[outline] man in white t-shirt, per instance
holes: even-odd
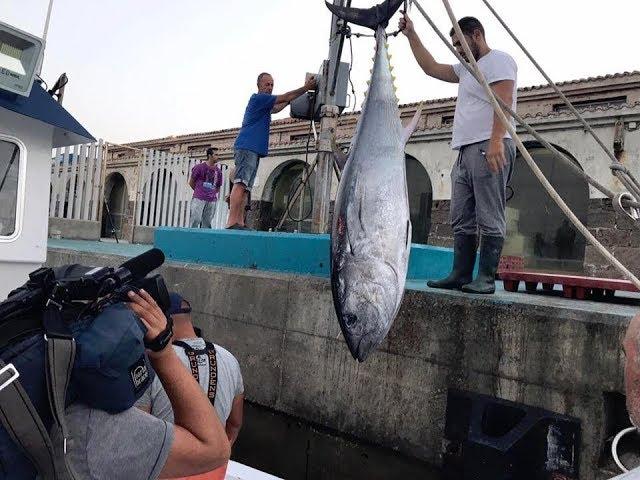
[[[506,233],[506,185],[510,178],[516,153],[513,141],[496,115],[488,98],[482,87],[461,64],[451,65],[437,63],[420,40],[409,17],[405,14],[400,21],[399,27],[407,38],[415,58],[420,66],[427,75],[447,82],[459,83],[451,147],[459,153],[451,173],[452,192],[451,197],[451,223],[454,234],[454,262],[451,274],[444,279],[427,282],[431,288],[458,289],[470,293],[490,294],[495,292],[494,281]],[[486,42],[484,27],[475,17],[464,17],[458,22],[481,71],[498,97],[515,110],[517,95],[517,64],[507,53],[490,49]],[[478,232],[481,236],[479,275],[473,282],[472,277],[478,241]],[[466,60],[461,44],[455,32],[451,30],[452,43]]]
[[[211,344],[197,335],[191,320],[191,305],[178,294],[170,293],[171,306],[167,313],[173,320],[174,341],[173,346],[175,352],[187,369],[191,372],[207,395],[224,427],[231,447],[237,438],[242,425],[243,417],[244,387],[239,363],[231,353],[218,345]],[[173,424],[174,415],[171,404],[162,384],[154,379],[150,387],[135,405],[151,414],[155,417]],[[218,470],[197,478],[208,479],[225,478],[226,465]]]

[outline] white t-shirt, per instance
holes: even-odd
[[[233,401],[236,396],[244,393],[243,381],[239,364],[235,357],[227,350],[215,344],[217,367],[217,386],[214,407],[223,425],[225,424],[231,412]],[[150,407],[151,415],[171,423],[174,422],[173,413],[169,399],[157,375],[151,385],[135,405]],[[204,354],[197,356],[198,364],[199,382],[204,391],[208,391],[210,370],[208,357]],[[196,350],[201,350],[205,348],[205,341],[199,337],[194,339],[180,339]],[[183,348],[175,345],[173,347],[183,364],[188,368],[189,360]]]
[[[459,85],[453,129],[452,149],[459,149],[463,146],[491,139],[494,115],[494,110],[482,87],[462,64],[457,64],[452,67],[459,79]],[[479,67],[489,84],[504,80],[514,80],[512,109],[516,110],[517,96],[517,65],[511,56],[499,50],[492,50],[477,62]],[[505,138],[510,138],[509,134],[505,133]]]

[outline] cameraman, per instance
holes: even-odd
[[[107,480],[153,479],[186,476],[207,472],[226,464],[230,455],[230,447],[224,430],[209,400],[195,380],[184,366],[168,341],[169,346],[158,352],[147,352],[152,364],[169,398],[174,415],[175,424],[170,424],[134,407],[117,414],[112,414],[80,404],[73,404],[66,409],[66,416],[72,438],[69,444],[69,457],[78,479]],[[147,329],[145,340],[151,342],[167,328],[167,319],[157,304],[147,292],[140,290],[139,294],[129,291],[130,307],[139,317]]]

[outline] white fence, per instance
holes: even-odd
[[[105,146],[101,140],[97,143],[53,149],[50,204],[49,211],[50,217],[94,221],[99,221],[101,180]]]
[[[201,161],[186,156],[157,151],[149,149],[144,149],[142,158],[141,173],[136,206],[136,225],[148,227],[168,226],[173,227],[190,227],[190,203],[193,191],[188,184],[189,176],[192,168]],[[215,217],[212,222],[212,228],[217,229],[224,228],[228,214],[228,207],[224,199],[229,194],[228,169],[227,165],[222,165],[223,175],[223,182],[218,199]]]

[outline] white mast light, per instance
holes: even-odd
[[[0,89],[24,96],[29,96],[43,52],[43,40],[4,23],[0,21]]]

